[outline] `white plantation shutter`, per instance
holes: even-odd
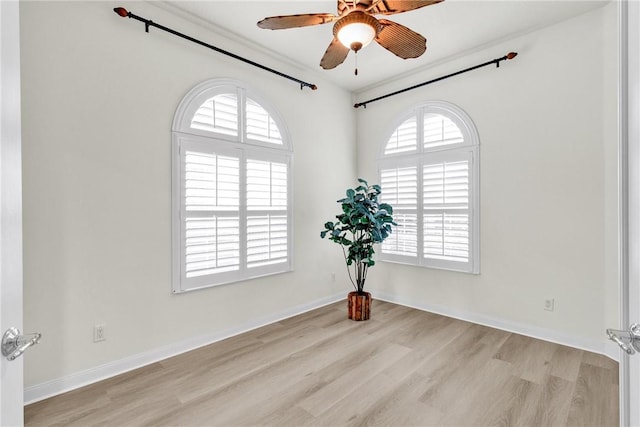
[[[424,116],[423,137],[424,148],[433,148],[448,145],[456,144],[464,142],[463,136],[457,125],[450,119],[444,116],[437,114],[429,114]]]
[[[467,263],[469,261],[470,243],[469,233],[470,229],[470,182],[469,178],[470,160],[451,160],[435,163],[425,164],[423,168],[423,219],[424,245],[423,256],[428,259],[437,259],[446,261]]]
[[[286,163],[248,159],[246,168],[247,174],[247,209],[248,213],[247,226],[247,268],[253,268],[287,262],[288,258],[287,244],[288,238],[288,223],[287,212],[288,200],[287,189],[288,167]]]
[[[287,262],[288,253],[287,250],[287,219],[286,215],[268,214],[263,215],[249,215],[247,222],[247,264],[248,268],[253,268]]]
[[[478,207],[478,137],[472,122],[464,112],[451,104],[432,102],[416,110],[395,129],[390,139],[385,143],[380,163],[381,199],[392,206],[394,220],[398,225],[381,246],[381,258],[385,260],[472,273],[478,273],[479,232]]]
[[[247,138],[260,141],[280,145],[284,144],[279,130],[275,122],[268,112],[264,108],[254,101],[250,99],[247,99],[246,104],[246,132]]]
[[[240,220],[239,216],[240,202],[239,194],[240,174],[240,155],[230,155],[217,153],[202,144],[185,142],[183,146],[183,198],[182,202],[184,215],[182,238],[184,248],[182,264],[185,278],[197,283],[196,278],[210,275],[240,270]]]
[[[267,161],[252,159],[247,159],[247,206],[248,210],[286,210],[287,206],[287,196],[288,168],[286,163]]]
[[[237,271],[239,267],[239,217],[220,217],[213,214],[207,218],[203,218],[195,216],[186,218],[185,257],[185,276],[189,278],[230,271]]]
[[[274,113],[248,96],[246,88],[232,85],[227,81],[210,81],[197,86],[185,98],[178,109],[173,127],[173,182],[172,186],[173,206],[173,292],[183,292],[291,270],[292,223],[290,170],[292,155],[281,123]]]
[[[417,257],[417,225],[418,191],[417,166],[400,168],[386,169],[381,170],[380,184],[382,189],[381,198],[382,202],[390,204],[394,209],[393,214],[394,220],[398,225],[393,232],[382,244],[382,252],[393,255]]]
[[[213,97],[207,100],[198,108],[191,121],[190,127],[194,129],[224,134],[225,135],[238,136],[238,100],[236,94],[222,94]]]
[[[417,151],[417,121],[416,117],[411,117],[401,124],[393,133],[387,143],[385,149],[384,154],[387,155]]]

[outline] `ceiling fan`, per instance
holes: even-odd
[[[257,23],[259,28],[275,30],[309,26],[335,22],[333,29],[333,39],[321,60],[320,66],[325,69],[333,69],[344,61],[350,50],[357,52],[374,40],[383,47],[403,59],[420,57],[426,50],[426,40],[423,36],[404,26],[386,19],[377,19],[372,15],[390,15],[413,10],[438,3],[444,0],[337,0],[337,7],[338,15],[327,13],[301,14],[282,16],[267,17]]]

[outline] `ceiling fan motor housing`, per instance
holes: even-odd
[[[352,11],[340,19],[334,24],[333,31],[333,35],[343,43],[345,38],[340,36],[340,31],[349,25],[356,24],[368,26],[373,30],[373,35],[372,39],[376,37],[383,28],[376,18],[362,11]],[[353,41],[349,41],[345,46],[356,52],[366,45],[370,40],[363,44],[362,40],[357,40]]]

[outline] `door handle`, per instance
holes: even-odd
[[[632,355],[640,351],[640,324],[635,323],[630,326],[629,331],[623,330],[607,329],[606,332],[610,340],[616,342],[627,354]]]
[[[2,355],[6,357],[11,362],[22,355],[26,349],[40,342],[41,334],[37,333],[22,335],[19,329],[11,326],[3,335],[1,343],[1,349]]]

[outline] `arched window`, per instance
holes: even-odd
[[[256,93],[239,82],[228,80],[210,80],[197,85],[182,100],[174,117],[172,137],[172,155],[173,291],[177,293],[291,270],[292,227],[291,190],[291,169],[292,153],[287,131],[278,115]]]
[[[394,207],[394,219],[399,225],[388,239],[381,245],[381,260],[473,273],[479,273],[479,138],[474,125],[466,113],[452,104],[433,101],[413,110],[401,119],[383,144],[379,160],[379,177],[382,189],[382,200]]]

